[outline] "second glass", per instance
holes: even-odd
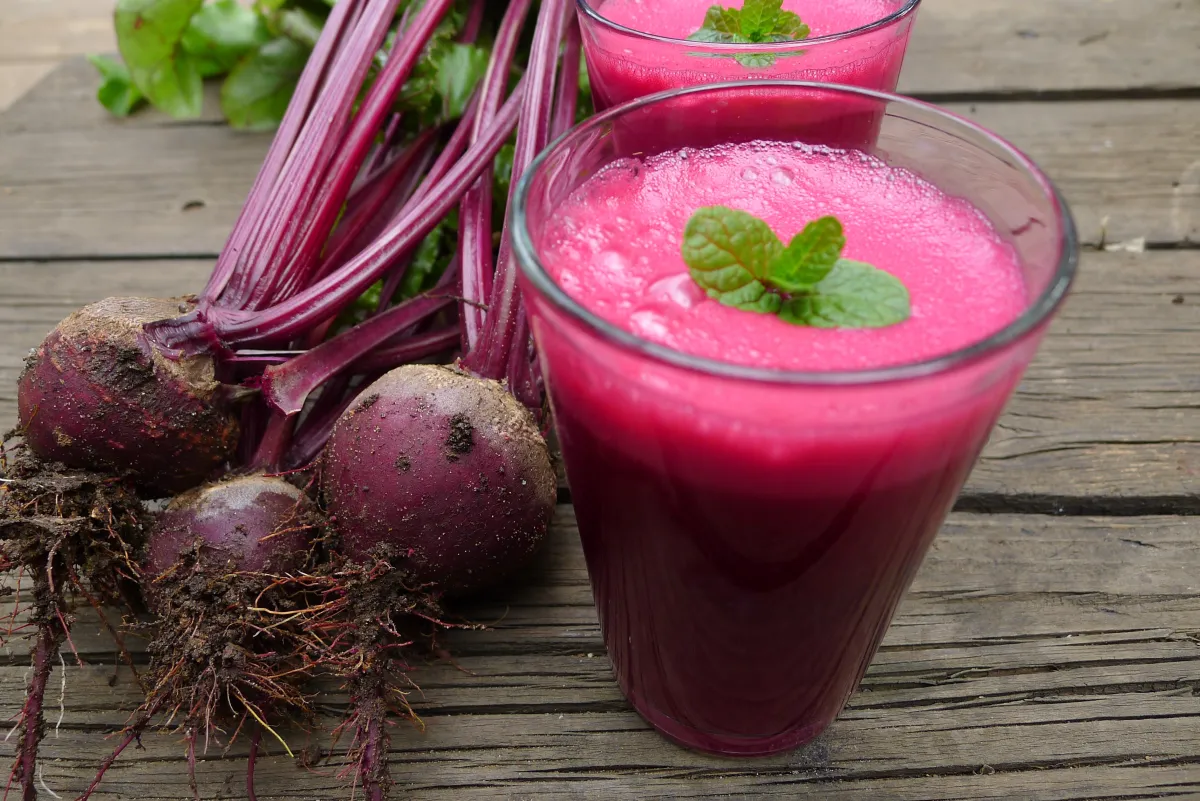
[[[650,3],[637,0],[578,0],[584,50],[596,106],[598,110],[665,90],[732,80],[797,80],[844,84],[890,92],[896,88],[909,37],[920,0],[861,0],[856,17],[847,11],[855,2],[825,3],[812,13],[831,14],[830,32],[823,34],[814,17],[814,32],[808,39],[762,44],[717,44],[686,40],[686,36],[703,22],[708,3],[683,0]],[[614,20],[616,7],[633,6],[620,15],[639,19],[652,12],[680,38],[640,30]]]

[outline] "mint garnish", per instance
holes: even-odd
[[[782,320],[794,324],[825,328],[879,328],[902,322],[911,315],[909,292],[896,277],[867,263],[839,258],[845,246],[843,227],[836,217],[826,216],[812,222],[785,247],[766,223],[752,214],[723,206],[699,208],[688,221],[683,237],[682,256],[694,281],[715,301],[747,311],[779,315]]]
[[[774,43],[806,39],[811,31],[794,12],[782,10],[782,0],[744,0],[742,9],[728,8],[713,4],[707,11],[702,27],[689,36],[687,40],[714,43]],[[775,61],[775,56],[768,53],[751,53],[734,56],[738,62],[748,68],[763,68],[771,66]]]

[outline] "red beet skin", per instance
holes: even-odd
[[[177,497],[160,517],[150,536],[146,571],[152,579],[171,567],[198,543],[202,543],[202,557],[237,571],[281,573],[300,568],[308,550],[307,528],[304,520],[308,507],[303,493],[282,479],[254,475],[234,478],[193,490]]]
[[[142,333],[142,324],[179,315],[181,305],[175,301],[139,298],[110,298],[78,310],[59,325],[30,356],[18,385],[19,420],[29,447],[40,457],[78,468],[130,475],[142,486],[169,493],[187,489],[214,475],[230,456],[237,441],[238,427],[227,407],[210,358],[199,357],[173,361],[152,350]]]
[[[436,591],[461,594],[497,580],[523,563],[543,541],[556,500],[557,483],[545,443],[528,411],[499,382],[476,379],[448,366],[410,365],[393,370],[371,385],[337,423],[323,456],[322,489],[334,527],[341,534],[343,551],[351,560],[368,560],[377,544],[392,546],[404,560],[396,566],[411,572],[411,579]]]

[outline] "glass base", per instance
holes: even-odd
[[[629,698],[634,709],[666,739],[685,748],[714,755],[736,757],[762,757],[791,751],[812,741],[828,727],[830,721],[797,726],[783,733],[765,737],[750,737],[716,734],[691,727],[640,703],[635,699]]]

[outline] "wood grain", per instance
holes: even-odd
[[[0,64],[0,112],[6,110],[13,102],[38,83],[54,69],[54,64],[41,61],[26,61]]]
[[[427,730],[398,727],[393,734],[391,765],[405,798],[649,798],[758,797],[984,799],[1011,793],[1022,799],[1186,797],[1200,791],[1200,726],[1200,551],[1194,548],[1200,525],[1194,518],[1079,518],[954,514],[936,542],[862,686],[838,721],[817,742],[793,754],[749,762],[720,760],[680,750],[657,738],[628,707],[615,687],[587,596],[587,580],[569,506],[561,508],[552,541],[522,586],[464,611],[480,620],[506,606],[510,615],[491,631],[456,633],[449,644],[462,670],[443,663],[419,667],[419,707]],[[101,735],[118,727],[137,702],[136,688],[94,626],[81,621],[75,635],[88,667],[68,666],[58,735],[46,739],[46,781],[57,793],[75,792],[108,746]],[[184,798],[183,753],[177,737],[155,733],[113,770],[100,798]],[[337,780],[296,768],[277,748],[261,767],[262,799],[339,798]],[[218,760],[216,747],[200,765],[201,797],[239,797],[239,760]],[[14,710],[23,694],[22,643],[14,643],[11,667],[0,667],[0,708]],[[345,707],[345,695],[329,686],[323,696],[326,731]],[[1085,607],[1108,610],[1106,623],[1074,612]],[[336,750],[324,770],[334,772],[342,753]],[[306,736],[293,730],[287,737],[299,747]],[[1016,617],[1027,621],[1014,631],[1005,624]]]
[[[0,258],[89,258],[99,256],[197,256],[217,253],[226,239],[270,140],[267,136],[238,133],[207,121],[176,123],[154,113],[124,121],[111,120],[88,99],[95,83],[86,64],[70,63],[0,116],[0,218],[6,221],[5,237],[0,238]],[[1200,101],[1157,100],[1118,103],[1080,102],[1050,104],[1037,102],[952,105],[951,109],[973,117],[1027,151],[1061,187],[1073,207],[1084,241],[1109,243],[1144,238],[1154,245],[1200,241],[1200,139],[1193,134],[1200,126]]]
[[[984,0],[924,0],[920,7],[899,87],[903,93],[943,96],[991,93],[1028,95],[1048,92],[1069,94],[1153,92],[1195,88],[1200,77],[1200,12],[1196,0],[1140,0],[1136,2],[1104,0],[1012,0],[1000,3]]]
[[[116,0],[4,0],[0,13],[0,64],[11,61],[41,60],[52,63],[75,55],[94,52],[108,52],[115,49],[116,42],[113,30],[112,15]]]
[[[1142,253],[1085,253],[1076,291],[1053,328],[967,486],[963,503],[973,509],[1029,509],[1048,512],[1099,510],[1124,514],[1148,510],[1200,507],[1196,491],[1200,477],[1200,353],[1193,344],[1200,336],[1200,253],[1192,251],[1157,251]],[[13,263],[0,264],[0,429],[15,423],[15,381],[27,352],[58,322],[78,306],[113,294],[176,295],[199,290],[213,264],[207,260],[176,261]]]

